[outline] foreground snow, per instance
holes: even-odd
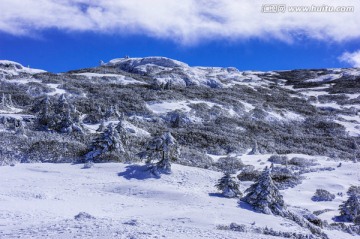
[[[174,175],[164,175],[161,179],[147,178],[145,174],[132,174],[133,170],[142,170],[141,166],[133,166],[121,164],[97,164],[91,169],[82,169],[82,165],[56,164],[21,164],[14,167],[0,167],[2,177],[0,189],[0,238],[110,238],[182,238],[186,237],[195,238],[238,238],[240,234],[235,232],[217,230],[216,225],[221,224],[228,224],[246,214],[253,215],[248,219],[254,221],[256,216],[253,212],[244,210],[237,207],[237,201],[207,195],[214,192],[215,181],[220,175],[219,173],[192,168],[174,165]],[[94,217],[77,220],[73,217],[83,211]],[[244,235],[244,238],[262,238],[250,236]]]
[[[0,183],[0,238],[184,238],[273,238],[259,234],[243,233],[217,229],[217,225],[228,225],[233,222],[250,226],[255,222],[258,227],[267,227],[286,232],[308,233],[306,229],[301,228],[293,222],[275,216],[256,213],[246,207],[239,207],[238,200],[224,198],[219,195],[214,186],[217,180],[221,177],[222,173],[201,169],[177,165],[173,165],[173,173],[169,175],[164,175],[159,179],[151,178],[144,170],[144,166],[110,163],[96,165],[89,169],[82,169],[83,165],[57,164],[21,164],[14,167],[0,167],[0,172],[2,179]],[[308,181],[303,187],[288,190],[285,197],[292,205],[302,206],[312,202],[298,194],[298,189],[311,188]],[[325,232],[332,238],[351,238],[350,234],[334,232]],[[351,167],[345,166],[339,177],[343,174],[348,175],[351,171]],[[346,187],[334,189],[342,192]],[[322,178],[309,176],[317,181]],[[330,185],[331,178],[324,179]],[[348,186],[349,182],[338,181]],[[352,178],[356,180],[353,175],[343,179]],[[81,211],[86,213],[76,217]],[[247,185],[242,185],[242,192]],[[339,203],[338,199],[335,204]]]

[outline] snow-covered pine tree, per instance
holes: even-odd
[[[158,176],[162,173],[171,173],[171,166],[170,162],[176,160],[179,155],[179,147],[177,142],[170,132],[166,132],[160,137],[156,137],[151,140],[146,150],[146,155],[148,159],[147,163],[151,163],[151,161],[157,159],[158,161],[157,163],[153,164],[149,167],[150,171],[155,175]]]
[[[18,121],[18,126],[15,128],[16,134],[22,137],[23,137],[27,138],[26,133],[26,132],[23,121],[21,120]]]
[[[50,120],[49,124],[51,128],[59,132],[64,133],[70,133],[74,130],[78,131],[82,131],[82,129],[80,121],[80,114],[76,109],[76,107],[69,103],[67,99],[66,98],[65,94],[62,94],[59,98],[57,104],[52,108],[54,108],[54,112]]]
[[[12,100],[12,96],[10,93],[8,96],[8,102],[7,100],[8,107],[14,107],[14,104]]]
[[[86,162],[91,161],[98,162],[96,161],[101,161],[102,158],[106,158],[106,154],[114,153],[115,156],[118,156],[125,151],[119,135],[112,123],[110,123],[102,133],[97,137],[93,140],[92,145],[90,151],[85,156],[85,160]],[[112,158],[108,158],[107,160],[113,160]]]
[[[223,177],[220,179],[219,179],[217,184],[214,186],[218,187],[216,188],[222,191],[222,195],[225,197],[229,198],[240,197],[242,196],[242,194],[239,189],[239,185],[235,178],[231,176],[232,175],[228,172],[225,172]]]
[[[253,147],[250,153],[248,154],[251,155],[255,155],[260,154],[258,149],[258,145],[256,140],[255,139]]]
[[[252,206],[256,211],[267,214],[272,214],[276,215],[285,216],[286,214],[286,207],[283,198],[278,189],[274,183],[271,177],[271,169],[266,166],[261,175],[256,182],[249,187],[244,193],[248,193],[240,200],[246,202]]]
[[[129,145],[129,136],[127,131],[125,127],[124,121],[122,120],[120,120],[118,124],[117,124],[115,128],[116,128],[116,129],[119,134],[121,140],[124,146],[125,145]]]
[[[51,116],[52,106],[49,97],[46,95],[39,103],[39,110],[37,114],[37,121],[39,125],[43,128],[48,129],[50,125]]]
[[[6,98],[4,92],[2,95],[1,106],[1,108],[4,109],[6,108]]]
[[[101,119],[100,124],[97,130],[95,131],[100,132],[104,131],[105,127],[105,123],[104,119]]]
[[[355,219],[360,216],[360,186],[351,186],[348,190],[347,192],[348,196],[349,196],[347,200],[340,205],[340,214],[342,219],[346,221],[355,222]]]
[[[119,119],[121,117],[119,112],[118,111],[116,106],[111,105],[107,110],[105,113],[104,117],[106,120],[115,119]]]
[[[71,130],[71,126],[73,123],[70,112],[70,107],[68,102],[65,96],[65,94],[62,94],[59,98],[57,103],[54,108],[54,114],[51,122],[52,126],[56,131],[61,132],[70,132]]]
[[[115,129],[116,129],[118,133],[124,149],[124,155],[127,161],[131,161],[133,159],[133,155],[131,153],[131,143],[128,131],[126,130],[124,122],[123,117],[122,115],[119,119],[119,123],[116,125]]]
[[[11,94],[7,95],[6,96],[3,92],[0,106],[0,109],[4,110],[8,110],[12,107],[14,106],[12,101],[12,97]]]

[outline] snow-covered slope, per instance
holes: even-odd
[[[275,216],[256,213],[250,209],[239,207],[237,200],[224,198],[218,195],[214,185],[222,173],[207,170],[177,165],[173,165],[173,174],[164,175],[159,179],[152,178],[144,171],[144,167],[140,165],[112,164],[97,164],[89,169],[82,169],[82,165],[58,164],[24,164],[13,167],[0,167],[2,178],[0,182],[0,238],[122,238],[270,238],[260,234],[235,232],[227,230],[217,230],[218,225],[243,224],[250,226],[255,222],[257,227],[266,227],[285,232],[309,233],[294,222]],[[311,202],[310,198],[316,188],[325,188],[334,193],[345,191],[354,175],[358,177],[359,168],[354,168],[351,162],[334,172],[310,173],[302,185],[283,192],[285,201],[294,206],[307,208],[311,210],[330,209],[335,210],[343,198],[339,197],[336,201],[323,204]],[[349,234],[332,231],[326,231],[330,239],[339,239],[352,238]],[[257,164],[257,157],[251,156],[242,160]],[[327,166],[335,166],[337,162],[319,162]],[[243,192],[248,183],[240,186]],[[336,211],[330,211],[330,215],[336,215]],[[81,212],[87,213],[75,218]],[[326,182],[319,179],[324,178]]]

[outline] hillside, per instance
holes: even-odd
[[[78,70],[57,74],[30,69],[9,61],[2,61],[0,65],[2,100],[0,112],[2,138],[6,138],[8,142],[2,142],[1,151],[8,161],[39,162],[37,161],[68,162],[80,160],[100,123],[118,122],[120,114],[124,121],[132,142],[132,153],[139,152],[148,136],[158,134],[165,131],[171,131],[183,149],[184,157],[181,157],[181,162],[188,165],[195,162],[187,162],[186,154],[197,154],[199,167],[211,167],[211,163],[205,154],[222,155],[232,153],[243,154],[257,142],[259,152],[276,154],[299,153],[311,155],[319,155],[352,160],[360,155],[355,149],[359,141],[360,69],[335,69],[301,70],[273,72],[241,72],[234,68],[198,67],[191,67],[184,63],[162,57],[149,57],[147,58],[125,58],[115,59],[98,67]],[[58,125],[51,125],[45,122],[39,125],[37,118],[46,97],[49,104],[49,111],[56,111],[62,94],[72,109],[71,122],[81,128],[81,133],[63,134],[70,128],[63,129]],[[23,122],[26,133],[26,140],[13,134],[19,121]],[[44,145],[49,149],[45,152],[41,152],[42,158],[38,154]],[[60,145],[66,148],[66,152],[56,152]],[[14,147],[20,143],[22,147]]]
[[[340,217],[339,206],[350,196],[349,187],[359,185],[360,131],[360,69],[316,69],[260,72],[256,71],[241,71],[232,67],[196,67],[165,57],[113,59],[96,67],[60,73],[53,73],[27,67],[12,61],[0,60],[0,88],[2,95],[0,106],[0,166],[1,181],[0,192],[0,238],[45,238],[185,238],[262,238],[350,238],[360,234],[359,226]],[[268,215],[257,212],[246,202],[226,198],[214,187],[224,172],[230,172],[240,184],[240,191],[245,194],[246,189],[262,176],[265,165],[271,170],[271,179],[283,197],[287,208],[283,215]],[[145,159],[161,159],[176,159],[169,171],[158,173]],[[320,202],[314,195],[318,188],[326,190],[330,198]]]

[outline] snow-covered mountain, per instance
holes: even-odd
[[[359,181],[360,135],[360,69],[320,69],[260,72],[256,71],[241,71],[232,67],[196,67],[165,57],[126,58],[113,59],[96,67],[56,74],[23,66],[15,62],[0,60],[0,89],[2,93],[0,105],[0,165],[15,165],[15,168],[4,166],[0,170],[5,179],[1,181],[0,198],[0,238],[31,237],[71,238],[76,236],[86,238],[181,238],[184,233],[193,238],[286,238],[294,231],[293,237],[300,238],[305,235],[326,238],[319,230],[331,238],[348,238],[358,230],[352,223],[338,224],[338,206],[346,200],[347,189]],[[265,166],[270,166],[274,163],[272,176],[291,214],[284,217],[256,213],[247,205],[236,200],[221,197],[214,186],[223,171],[232,168],[233,175],[239,178],[242,193],[256,180]],[[169,131],[180,148],[176,154],[177,164],[173,166],[173,174],[148,179],[142,160],[144,150],[157,149],[163,144],[160,136]],[[91,155],[96,163],[119,161],[119,164],[97,164],[89,169],[81,169],[82,165],[44,164],[37,163],[83,163]],[[318,202],[311,199],[318,188],[329,192],[331,201]],[[300,215],[301,219],[289,219],[290,215]],[[26,223],[23,227],[17,223],[19,218]],[[26,206],[32,210],[27,214]],[[36,163],[29,165],[17,163]]]
[[[354,158],[353,147],[360,134],[360,121],[359,117],[360,103],[360,70],[355,68],[351,69],[335,69],[301,70],[269,72],[241,71],[231,67],[226,68],[212,67],[191,67],[184,63],[164,57],[148,57],[144,58],[121,58],[112,60],[97,67],[55,74],[25,67],[16,62],[0,61],[2,99],[1,114],[4,123],[3,132],[7,134],[16,129],[4,121],[34,118],[25,124],[31,134],[45,133],[36,130],[35,119],[38,114],[41,100],[46,96],[50,104],[55,105],[60,96],[64,94],[68,102],[78,114],[77,121],[87,135],[95,132],[102,120],[106,125],[110,122],[116,123],[118,119],[115,114],[123,114],[128,124],[149,135],[168,130],[172,131],[184,147],[193,150],[214,154],[243,153],[257,141],[261,153],[303,153],[315,155],[319,154],[350,159]],[[27,154],[27,161],[37,161]]]

